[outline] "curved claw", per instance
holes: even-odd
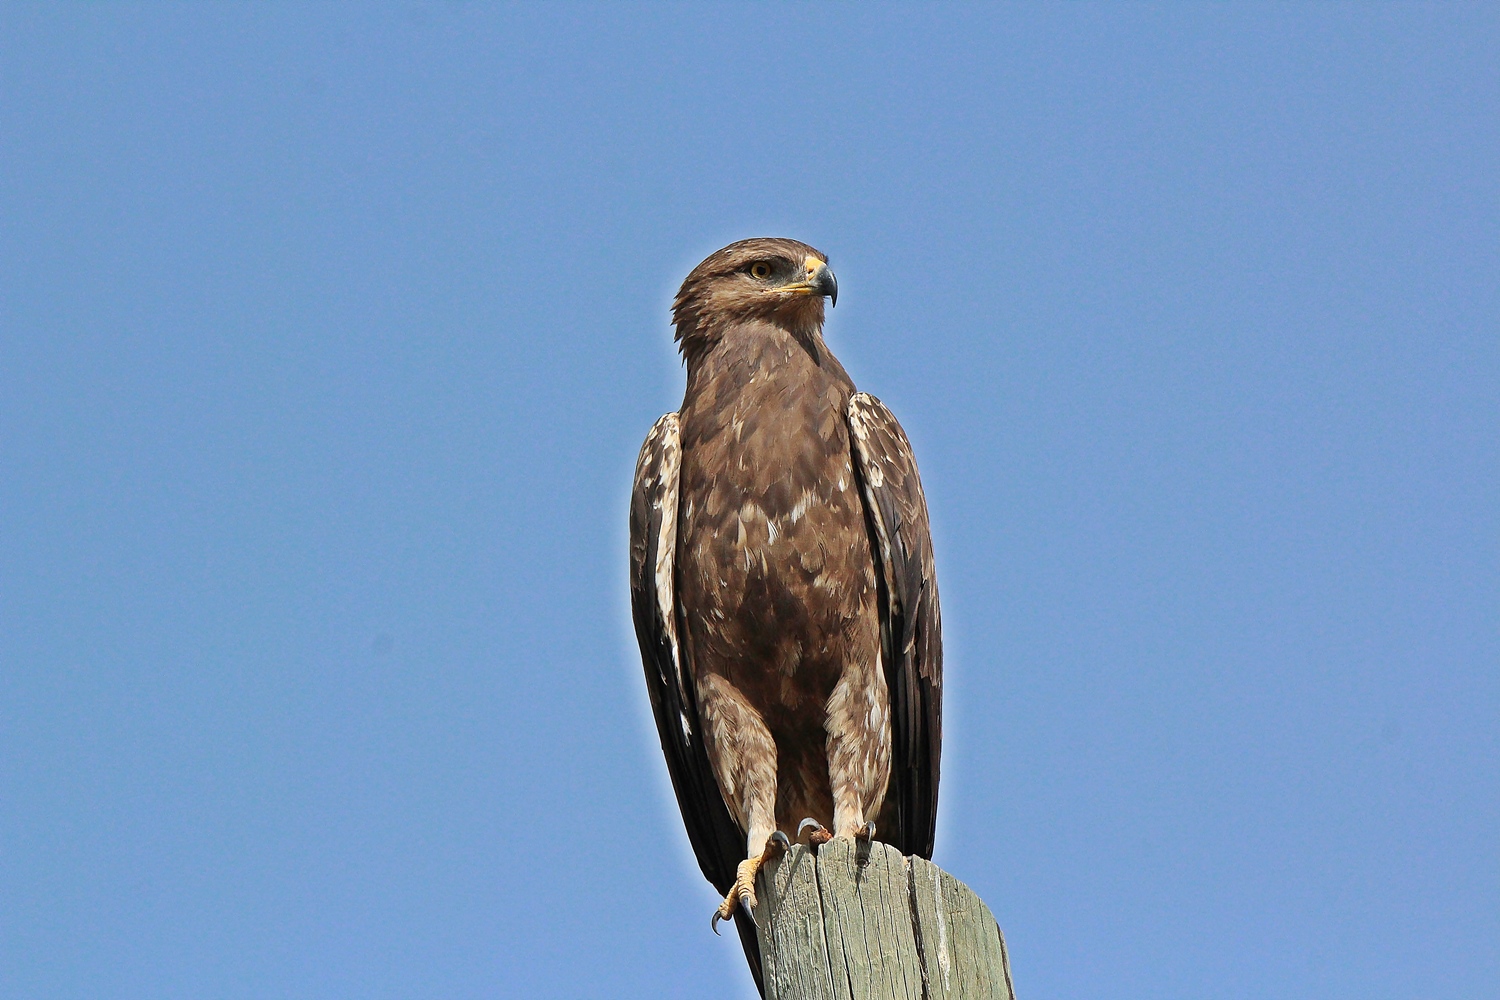
[[[832,839],[832,835],[827,828],[816,819],[809,817],[801,822],[798,829],[798,841],[803,840],[805,833],[807,842],[815,851],[820,846]]]
[[[768,838],[768,843],[774,843],[784,851],[789,851],[792,845],[790,840],[786,834],[781,830],[777,830]]]
[[[717,927],[718,922],[725,918],[721,917],[717,910],[713,914],[711,920],[711,929],[716,936],[720,936]]]
[[[876,827],[874,821],[867,821],[861,829],[856,834],[856,838],[867,841],[873,841],[876,831]]]
[[[750,922],[752,926],[758,926],[750,906],[748,896],[741,896],[740,903],[740,908]]]

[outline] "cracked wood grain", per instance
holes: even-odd
[[[888,845],[836,839],[814,852],[800,846],[763,868],[756,911],[767,1000],[1015,1000],[1005,942],[988,907],[965,885],[922,858],[906,858]]]

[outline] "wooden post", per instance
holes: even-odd
[[[799,845],[764,868],[757,884],[757,919],[766,1000],[1015,1000],[1004,938],[988,908],[971,890],[925,859],[903,856],[889,845],[836,839],[813,851]]]

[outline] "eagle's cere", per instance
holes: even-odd
[[[836,302],[838,287],[824,254],[792,239],[751,239],[709,255],[684,281],[672,307],[677,341],[688,369],[684,405],[651,428],[639,457],[630,512],[632,604],[655,720],[687,831],[704,875],[726,896],[714,919],[734,917],[759,985],[759,954],[748,910],[755,905],[754,879],[763,860],[795,838],[876,837],[909,854],[931,857],[939,775],[941,676],[940,616],[926,506],[910,445],[892,414],[875,397],[858,392],[823,340],[824,301]]]

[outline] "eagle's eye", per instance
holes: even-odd
[[[765,262],[755,262],[750,266],[749,271],[752,277],[763,280],[769,278],[772,273],[772,268],[770,264]]]

